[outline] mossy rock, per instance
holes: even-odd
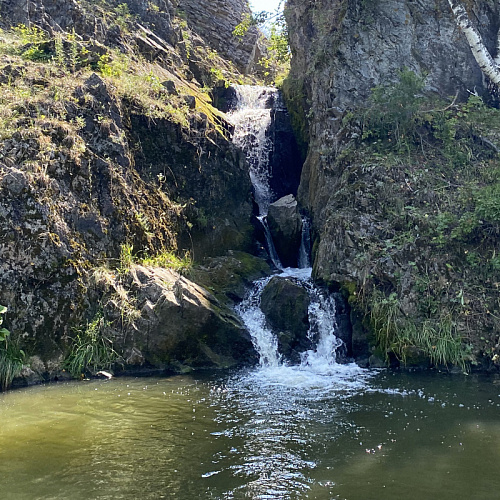
[[[201,285],[212,292],[217,298],[223,302],[238,302],[242,300],[250,283],[271,273],[269,265],[262,259],[244,252],[229,251],[226,256],[205,259],[203,265],[196,266],[190,273],[190,278],[195,282]]]

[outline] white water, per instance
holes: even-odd
[[[274,104],[277,100],[278,90],[272,87],[235,85],[237,100],[236,108],[227,115],[229,119],[235,128],[233,135],[233,142],[245,152],[249,166],[250,176],[254,189],[256,202],[259,208],[259,216],[266,216],[270,204],[273,200],[273,194],[269,186],[271,174],[270,167],[270,153],[273,147],[271,139],[266,135],[272,120],[271,115]]]
[[[261,387],[290,388],[295,390],[336,391],[343,389],[356,390],[366,387],[366,381],[371,375],[369,371],[362,369],[355,364],[339,364],[336,360],[336,351],[343,343],[334,335],[337,328],[335,302],[333,298],[315,286],[311,278],[311,268],[301,269],[289,268],[277,275],[292,280],[306,289],[311,300],[308,311],[310,327],[308,335],[316,347],[301,354],[301,362],[297,365],[291,365],[282,359],[278,351],[278,340],[266,324],[266,319],[260,307],[260,298],[263,290],[272,277],[264,278],[256,281],[248,297],[236,308],[250,334],[260,358],[260,368],[248,374],[246,378],[249,382],[256,383]]]
[[[271,87],[247,86],[235,86],[237,101],[236,109],[228,115],[235,128],[233,142],[245,152],[249,164],[250,176],[254,189],[255,200],[259,209],[259,218],[263,227],[271,259],[276,267],[281,270],[280,276],[293,281],[303,287],[309,295],[310,303],[308,310],[309,326],[308,336],[314,348],[302,353],[300,365],[290,365],[278,352],[278,340],[266,324],[266,319],[260,307],[261,294],[271,277],[258,280],[246,299],[236,308],[251,335],[260,360],[259,369],[250,372],[243,381],[261,387],[265,387],[273,393],[272,388],[283,390],[327,391],[344,389],[357,389],[364,386],[370,373],[354,364],[337,364],[336,353],[342,343],[335,334],[337,328],[335,302],[327,292],[316,287],[311,279],[309,222],[304,218],[302,240],[299,255],[299,269],[283,269],[276,251],[266,222],[269,206],[275,200],[270,185],[271,174],[270,155],[273,145],[268,135],[268,129],[271,124],[273,107],[283,106],[278,90]]]
[[[272,262],[277,269],[282,269],[282,265],[275,249],[271,234],[267,224],[267,217],[269,206],[275,200],[270,185],[271,171],[270,156],[273,146],[271,139],[267,135],[272,119],[271,114],[274,107],[280,102],[278,89],[271,87],[234,85],[237,98],[236,108],[227,115],[234,127],[233,142],[245,152],[249,168],[250,177],[254,190],[254,197],[259,210],[258,220],[261,222],[266,240],[267,249]]]

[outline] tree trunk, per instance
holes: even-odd
[[[461,29],[466,37],[473,54],[483,73],[495,84],[500,88],[500,31],[497,43],[497,52],[495,60],[485,46],[480,34],[472,24],[464,7],[458,0],[448,0],[450,6],[456,19],[457,24]]]
[[[497,67],[500,67],[500,27],[498,33],[497,37],[496,56],[494,60],[495,64],[496,62]]]

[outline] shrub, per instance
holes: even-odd
[[[372,91],[371,106],[365,113],[363,127],[363,138],[368,138],[388,140],[395,142],[398,146],[407,145],[408,141],[413,141],[415,137],[419,123],[418,114],[424,101],[423,91],[425,84],[425,76],[420,76],[411,71],[405,69],[399,73],[399,82],[386,86],[375,87]]]
[[[436,365],[440,364],[445,365],[449,364],[461,367],[466,372],[470,356],[468,346],[464,345],[461,337],[457,332],[456,326],[450,314],[444,314],[440,317],[427,319],[422,322],[417,323],[411,318],[405,316],[401,310],[397,294],[393,292],[387,297],[380,291],[375,289],[369,300],[371,308],[371,321],[376,337],[377,343],[386,355],[392,353],[405,364],[409,349],[415,347],[420,349],[430,362]]]

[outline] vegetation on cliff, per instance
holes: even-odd
[[[81,2],[67,2],[60,10],[45,4],[23,24],[15,24],[27,14],[16,4],[0,20],[3,29],[0,33],[0,214],[0,302],[10,306],[5,320],[14,340],[8,345],[22,347],[26,353],[25,363],[34,378],[60,376],[64,362],[74,375],[123,358],[123,351],[117,357],[114,350],[125,346],[115,343],[119,331],[132,323],[123,320],[129,310],[133,316],[141,313],[141,305],[128,300],[120,279],[125,247],[131,260],[126,269],[139,263],[152,267],[185,268],[186,260],[225,252],[228,248],[245,249],[251,240],[251,190],[242,155],[228,141],[230,126],[212,103],[212,89],[228,83],[250,81],[227,59],[222,58],[211,45],[197,35],[181,10],[175,11],[170,2],[155,2],[144,12],[138,2]],[[114,310],[121,304],[123,317]]]
[[[499,366],[498,239],[497,200],[498,186],[498,110],[493,107],[496,97],[459,26],[447,0],[424,0],[417,5],[400,0],[377,2],[318,1],[313,4],[289,0],[285,8],[293,57],[290,77],[284,85],[296,126],[307,149],[298,200],[312,216],[314,237],[314,277],[343,289],[353,309],[353,343],[359,359],[379,365],[379,359],[416,366],[475,366],[496,370]],[[463,1],[473,25],[494,60],[498,37],[498,3],[490,0]]]
[[[424,95],[425,78],[403,70],[399,84],[374,88],[370,106],[360,115],[346,115],[342,133],[354,138],[346,149],[332,161],[332,167],[340,173],[334,205],[329,208],[327,225],[332,229],[321,238],[334,238],[337,231],[344,230],[347,246],[363,245],[356,249],[354,258],[359,280],[354,287],[345,282],[351,305],[365,317],[383,356],[393,356],[409,364],[420,364],[425,358],[435,365],[458,365],[464,368],[470,363],[498,363],[500,354],[500,320],[499,311],[500,262],[499,258],[500,208],[498,195],[500,187],[500,111],[485,105],[480,97],[472,95],[466,103],[444,102]]]

